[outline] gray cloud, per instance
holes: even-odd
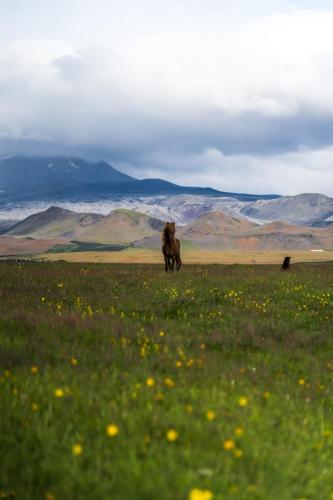
[[[272,191],[284,193],[305,190],[321,190],[333,195],[333,185],[322,181],[323,172],[330,179],[333,137],[333,12],[295,10],[286,13],[272,14],[225,27],[220,33],[202,35],[173,33],[142,37],[111,46],[97,45],[79,50],[67,42],[29,39],[15,41],[0,48],[0,154],[72,154],[108,160],[141,177],[152,174],[187,184],[200,181],[224,189],[263,192]],[[296,185],[294,180],[301,175],[303,180]],[[285,182],[278,181],[283,175]]]

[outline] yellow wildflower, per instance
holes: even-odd
[[[189,500],[212,500],[213,498],[213,493],[209,490],[203,490],[195,488],[191,490],[189,494]]]
[[[270,396],[270,392],[266,391],[263,393],[263,397],[266,399],[268,399]]]
[[[248,398],[244,397],[240,397],[238,403],[239,401],[239,406],[244,407],[248,405]]]
[[[299,378],[298,384],[300,385],[304,385],[305,383],[305,381],[302,377],[300,380]]]
[[[32,374],[36,374],[38,371],[38,367],[35,365],[33,365],[30,369],[30,370]]]
[[[232,440],[228,440],[224,441],[224,446],[223,444],[224,450],[229,451],[235,448],[235,442]]]
[[[162,331],[160,331],[159,335],[162,337],[166,334]]]
[[[146,385],[149,387],[153,387],[155,384],[155,382],[154,378],[150,377],[146,380]]]
[[[192,405],[187,405],[186,407],[186,411],[187,413],[191,413],[193,412],[193,408]]]
[[[33,412],[37,412],[39,409],[39,407],[36,403],[32,403],[31,408]]]
[[[78,364],[78,360],[74,357],[73,358],[72,356],[71,361],[72,366],[76,366]]]
[[[209,410],[206,412],[206,416],[209,421],[212,421],[216,419],[216,413],[214,411],[210,410]]]
[[[168,441],[173,442],[177,440],[178,438],[178,433],[177,431],[173,429],[169,429],[167,432],[166,437]]]
[[[60,388],[56,388],[58,389],[55,389],[54,394],[54,396],[58,398],[62,398],[64,395],[64,390]]]
[[[74,444],[72,448],[72,452],[74,456],[78,456],[82,455],[83,451],[83,449],[81,445],[79,444]]]
[[[114,424],[110,424],[109,426],[108,424],[106,431],[108,436],[110,437],[114,437],[119,434],[119,430],[118,426]]]

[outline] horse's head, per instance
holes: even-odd
[[[173,222],[167,222],[165,225],[163,232],[163,240],[166,242],[171,241],[174,239],[175,231],[175,223]]]
[[[175,234],[175,222],[170,222],[169,225],[169,233],[172,237],[173,238]]]

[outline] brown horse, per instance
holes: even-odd
[[[164,228],[162,238],[163,242],[162,251],[164,256],[165,266],[165,272],[174,271],[175,263],[177,272],[180,268],[182,263],[180,256],[180,244],[179,240],[175,236],[175,222],[170,222],[172,223],[167,222]]]

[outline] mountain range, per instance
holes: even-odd
[[[257,195],[242,193],[230,193],[203,187],[184,187],[159,179],[146,179],[140,180],[120,172],[105,161],[95,162],[69,157],[12,157],[0,160],[0,233],[6,233],[13,225],[29,216],[46,210],[53,205],[75,212],[81,212],[81,220],[73,221],[72,228],[68,227],[68,234],[76,234],[80,237],[84,237],[87,231],[85,225],[85,217],[98,221],[101,216],[105,216],[117,209],[128,209],[162,221],[171,220],[183,226],[195,221],[202,215],[212,212],[222,212],[226,215],[261,225],[276,221],[283,221],[293,225],[325,228],[333,224],[333,199],[323,195],[310,193],[293,196]]]
[[[139,213],[123,209],[118,209],[105,216],[100,214],[88,213],[77,213],[53,206],[43,212],[32,215],[17,224],[6,232],[5,236],[1,237],[5,245],[14,245],[10,238],[20,247],[20,241],[33,240],[43,242],[44,248],[46,240],[50,242],[49,251],[55,246],[84,242],[94,242],[98,244],[110,244],[127,245],[146,248],[161,248],[161,234],[164,224],[161,220]],[[244,250],[290,250],[294,249],[303,250],[333,249],[333,227],[323,228],[314,228],[292,225],[285,222],[276,222],[260,225],[248,220],[229,216],[219,211],[213,211],[202,215],[190,223],[177,229],[177,235],[183,245],[211,250],[239,249]]]
[[[259,199],[274,199],[278,195],[257,195],[233,193],[226,193],[207,187],[185,187],[160,179],[146,179],[140,180],[120,172],[105,161],[93,162],[78,158],[58,157],[11,157],[0,160],[0,181],[1,201],[26,200],[55,200],[60,201],[73,200],[78,201],[84,199],[94,200],[103,198],[119,196],[142,196],[188,194],[219,196],[231,196],[243,201],[253,201]]]

